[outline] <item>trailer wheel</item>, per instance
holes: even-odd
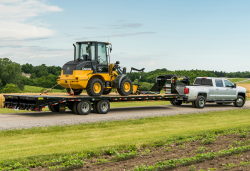
[[[120,88],[117,88],[118,93],[122,96],[125,96],[130,95],[133,89],[133,85],[131,80],[127,78],[126,78],[124,79],[123,79],[121,83]]]
[[[104,88],[103,93],[103,95],[108,95],[111,91],[113,89],[108,89]]]
[[[76,114],[78,114],[77,107],[78,102],[74,102],[73,105],[73,112]]]
[[[197,96],[199,97],[195,100],[195,104],[197,108],[201,108],[200,109],[205,107],[206,101],[205,97],[201,95],[202,96]]]
[[[181,105],[182,103],[182,101],[174,99],[173,99],[169,102],[173,105]]]
[[[90,113],[91,109],[91,105],[90,101],[86,100],[84,100],[82,101],[77,104],[77,108],[78,114],[83,115],[88,115]]]
[[[92,108],[93,106],[93,111],[94,113],[98,113],[97,108],[97,103],[99,102],[93,102]]]
[[[103,93],[103,83],[100,79],[96,78],[92,78],[94,79],[90,79],[90,81],[88,83],[86,90],[87,90],[87,94],[90,96],[101,96]]]
[[[59,112],[59,105],[58,104],[56,105],[50,105],[48,106],[50,111],[55,112]]]
[[[98,102],[97,105],[97,110],[99,114],[105,114],[109,111],[110,107],[110,104],[108,100],[102,100]]]
[[[245,103],[245,99],[241,96],[239,95],[235,101],[234,104],[234,106],[238,107],[242,107]]]

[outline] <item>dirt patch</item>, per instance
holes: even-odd
[[[158,144],[159,147],[142,148],[138,149],[133,149],[125,151],[113,152],[110,150],[111,155],[102,155],[97,158],[87,159],[82,160],[86,162],[83,167],[76,169],[71,168],[76,171],[97,171],[110,170],[115,171],[134,170],[136,166],[141,167],[142,165],[147,166],[153,166],[162,161],[168,161],[174,159],[178,159],[194,157],[198,154],[202,154],[214,152],[220,152],[218,151],[229,149],[233,147],[245,146],[250,144],[250,139],[247,134],[243,135],[235,134],[223,135],[225,136],[212,137],[200,140],[188,142],[183,143],[183,142],[174,143],[169,145],[164,145]],[[202,162],[185,165],[179,163],[176,167],[167,169],[164,170],[177,171],[194,171],[202,169],[206,171],[219,170],[223,170],[227,169],[232,170],[249,170],[250,164],[250,151],[238,154],[234,154],[222,157],[215,157],[214,159],[202,161]],[[49,168],[43,168],[39,168],[31,169],[32,170],[49,170]]]

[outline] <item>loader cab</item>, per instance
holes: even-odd
[[[110,43],[102,42],[76,42],[75,50],[74,61],[80,62],[85,61],[89,61],[92,69],[95,73],[108,73],[108,66],[109,64],[107,52],[107,45]]]

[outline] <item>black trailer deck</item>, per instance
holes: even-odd
[[[43,108],[47,107],[53,112],[65,112],[65,107],[67,107],[71,110],[78,114],[87,115],[93,107],[94,112],[104,114],[108,112],[110,108],[110,102],[140,101],[159,100],[164,100],[168,101],[180,98],[180,94],[144,94],[138,95],[120,96],[119,94],[111,93],[112,94],[95,97],[84,95],[76,95],[78,96],[64,95],[4,95],[5,99],[4,106],[5,108],[9,108],[21,110],[38,111],[42,111]]]

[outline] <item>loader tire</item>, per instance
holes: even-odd
[[[74,91],[74,95],[80,95],[82,93],[83,89],[71,89]],[[65,89],[67,90],[67,93],[70,93],[70,88]]]
[[[123,79],[121,83],[120,88],[117,88],[118,93],[122,96],[126,96],[130,95],[133,89],[133,85],[131,80],[127,78],[126,78],[124,79]]]
[[[100,79],[96,78],[92,78],[94,79],[89,80],[86,90],[87,90],[87,94],[90,96],[101,96],[103,93],[104,88],[103,87],[103,83]]]
[[[113,89],[104,89],[103,91],[103,95],[108,95],[111,91]]]

